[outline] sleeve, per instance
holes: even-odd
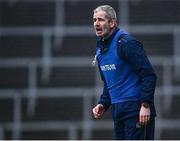
[[[140,78],[141,88],[141,102],[151,103],[154,99],[154,94],[156,83],[156,81],[157,77],[153,68],[146,54],[142,44],[138,41],[134,39],[133,39],[126,41],[123,45],[123,46],[118,45],[118,52],[122,57],[132,68],[135,73],[137,73]]]
[[[99,63],[98,65],[99,70],[101,77],[101,78],[104,83],[103,93],[102,93],[98,102],[98,104],[102,104],[105,108],[106,111],[109,107],[110,107],[111,103],[110,95],[109,94],[106,83],[105,82],[103,74],[100,68]]]

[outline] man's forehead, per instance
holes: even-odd
[[[107,18],[107,13],[104,11],[100,10],[98,11],[94,11],[94,17],[102,17]]]

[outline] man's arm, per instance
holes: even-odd
[[[107,87],[105,83],[104,86],[103,93],[102,93],[98,102],[98,104],[102,104],[104,106],[105,110],[106,111],[110,106],[111,105],[111,101],[109,93],[107,89]]]
[[[103,93],[102,93],[98,102],[98,104],[102,104],[104,107],[106,111],[109,107],[110,107],[111,103],[110,95],[109,94],[106,83],[105,84],[105,80],[102,72],[99,65],[98,66],[99,70],[101,77],[101,78],[104,83]]]
[[[107,91],[107,87],[102,73],[100,69],[99,65],[98,65],[101,77],[101,79],[102,79],[104,83],[104,87],[103,92],[101,95],[97,105],[92,109],[92,112],[95,118],[97,119],[101,118],[104,113],[110,106],[111,105],[111,101],[108,90]]]
[[[126,39],[128,40],[124,41],[123,46],[119,46],[118,48],[118,52],[129,64],[132,67],[133,71],[139,75],[141,83],[141,102],[144,103],[149,103],[153,102],[154,96],[155,87],[156,83],[156,75],[150,62],[143,48],[143,45],[138,41],[134,39]]]
[[[150,105],[152,105],[154,101],[154,94],[156,82],[156,75],[148,58],[143,48],[143,46],[141,43],[134,39],[129,39],[131,40],[125,40],[125,41],[122,47],[119,43],[118,53],[129,63],[129,64],[132,68],[134,72],[138,74],[140,78],[141,88],[141,106],[139,114],[139,122],[144,125],[146,125],[150,119],[151,114]]]

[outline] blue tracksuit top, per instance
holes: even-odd
[[[129,34],[121,29],[117,28],[114,32],[109,38],[108,40],[104,41],[100,38],[97,42],[96,49],[96,53],[98,64],[102,79],[104,80],[104,90],[99,101],[102,104],[107,108],[112,104],[123,102],[134,101],[153,102],[154,94],[155,87],[156,77],[155,73],[143,49],[142,44]]]

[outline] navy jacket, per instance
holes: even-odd
[[[143,45],[133,37],[132,36],[128,34],[125,34],[120,37],[118,45],[118,50],[117,50],[120,57],[129,64],[134,72],[139,76],[141,85],[141,102],[148,102],[150,105],[153,104],[155,87],[156,83],[156,75],[149,61],[143,48]],[[101,74],[102,80],[104,80],[104,89],[102,94],[98,103],[100,103],[104,105],[106,109],[111,105],[111,99],[109,93],[107,89],[107,85],[104,79],[101,69],[99,69]],[[118,27],[111,36],[106,40],[104,40],[100,38],[97,43],[102,45],[101,51],[103,51],[101,53],[108,51],[108,48],[114,37],[120,29]]]

